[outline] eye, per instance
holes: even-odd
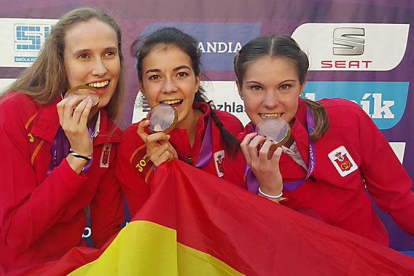
[[[160,76],[158,75],[152,75],[147,78],[150,80],[159,80],[160,78]]]
[[[189,75],[187,72],[178,72],[177,76],[180,77],[185,77]]]
[[[281,91],[282,90],[285,90],[290,88],[293,86],[290,84],[284,84],[280,86]]]
[[[116,53],[112,51],[108,51],[110,52],[107,52],[103,55],[106,57],[111,57],[116,55]]]
[[[81,54],[79,54],[77,58],[80,59],[88,59],[89,57],[89,55],[85,53]]]
[[[249,88],[252,90],[256,90],[254,91],[262,90],[262,87],[258,85],[254,85]]]

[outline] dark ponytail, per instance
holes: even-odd
[[[204,102],[209,104],[210,108],[211,115],[214,122],[220,131],[221,137],[221,141],[226,151],[226,152],[230,154],[230,156],[234,156],[238,151],[240,148],[240,144],[236,137],[233,136],[223,125],[223,124],[218,117],[215,111],[214,111],[216,108],[212,101],[209,101],[200,91],[196,93],[195,97],[195,101],[198,102]],[[201,90],[203,90],[202,87]]]

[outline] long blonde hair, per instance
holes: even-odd
[[[87,7],[73,10],[63,15],[57,23],[52,28],[50,35],[45,42],[41,51],[32,66],[23,71],[16,81],[9,87],[8,91],[18,91],[26,94],[42,105],[50,104],[56,100],[68,87],[67,75],[65,70],[63,54],[65,45],[64,40],[67,31],[75,25],[81,22],[85,22],[93,19],[97,19],[107,24],[113,28],[117,35],[118,43],[118,50],[121,69],[118,83],[114,94],[109,103],[105,108],[110,119],[117,120],[122,116],[123,108],[122,110],[124,93],[124,65],[122,51],[122,37],[120,29],[116,22],[107,14],[99,10]]]

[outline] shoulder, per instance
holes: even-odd
[[[24,126],[27,122],[37,111],[39,106],[34,100],[30,98],[26,95],[22,93],[11,91],[0,100],[0,124],[2,128],[6,126],[13,126],[14,129],[19,124]]]
[[[356,103],[349,100],[339,98],[335,98],[333,99],[323,99],[317,102],[323,106],[324,106],[328,113],[351,112],[354,113],[359,113],[363,112],[362,108],[357,104]]]
[[[336,99],[324,99],[317,102],[324,106],[331,122],[339,121],[344,123],[349,122],[354,122],[357,120],[370,119],[368,115],[365,112],[359,105],[354,102],[344,99],[334,98]]]

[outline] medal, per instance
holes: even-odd
[[[97,89],[93,87],[85,85],[78,85],[80,86],[76,86],[70,89],[65,93],[64,98],[69,98],[74,96],[79,95],[89,96],[92,100],[92,107],[97,106],[100,100],[100,97]]]
[[[257,124],[256,128],[258,135],[264,136],[268,140],[274,141],[272,145],[269,150],[268,157],[271,157],[275,150],[285,144],[290,138],[291,130],[289,125],[286,121],[281,118],[268,118],[264,119]]]
[[[168,133],[174,129],[177,123],[178,116],[176,111],[174,108],[167,104],[160,103],[152,108],[148,114],[146,118],[150,120],[149,130],[154,133],[161,132]]]

